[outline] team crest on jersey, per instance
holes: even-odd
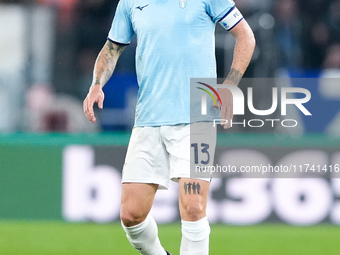
[[[180,7],[183,9],[187,6],[187,0],[179,0]]]

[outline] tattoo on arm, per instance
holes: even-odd
[[[231,69],[228,75],[226,80],[228,80],[235,84],[236,85],[238,85],[243,75],[241,72],[234,68],[231,68]]]
[[[184,182],[184,189],[185,195],[190,194],[188,195],[194,194],[192,195],[199,194],[200,194],[201,187],[199,183],[193,182],[194,183],[189,182],[189,183]]]
[[[100,84],[102,87],[105,85],[112,75],[117,63],[118,59],[125,48],[125,46],[116,44],[109,41],[107,41],[98,56],[95,64],[93,78],[92,86]]]

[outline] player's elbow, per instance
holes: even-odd
[[[256,40],[253,32],[250,28],[250,30],[248,34],[248,42],[250,49],[252,49],[253,52],[256,46]]]
[[[247,46],[247,49],[252,52],[254,51],[256,45],[256,41],[255,36],[251,28],[248,26],[245,30],[242,36],[243,38],[242,42],[243,41]]]
[[[247,22],[243,19],[240,23],[231,30],[232,35],[233,35],[240,47],[248,51],[249,52],[253,52],[255,48],[256,44],[256,43],[255,37],[253,31]]]

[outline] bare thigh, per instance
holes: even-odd
[[[151,209],[158,186],[157,184],[133,183],[122,183],[121,210],[121,219],[124,225],[128,227],[136,225],[144,221]]]

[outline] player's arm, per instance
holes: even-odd
[[[250,62],[255,48],[255,38],[253,32],[246,21],[243,18],[235,27],[230,30],[236,41],[234,49],[234,55],[232,65],[229,73],[223,84],[227,84],[238,85]],[[225,129],[230,127],[233,116],[233,100],[232,95],[230,91],[226,89],[220,89],[218,92],[223,99],[222,102],[226,102],[221,106],[221,119],[225,119],[229,122],[223,126]]]
[[[93,73],[93,80],[91,86],[87,95],[83,103],[84,112],[87,117],[93,124],[96,120],[93,109],[94,104],[97,103],[99,108],[101,109],[103,108],[104,94],[102,88],[108,81],[112,75],[115,68],[118,60],[121,54],[126,46],[124,45],[115,43],[109,40],[108,39],[99,54],[96,60]]]
[[[253,32],[246,21],[243,18],[234,28],[230,30],[231,34],[232,34],[236,41],[234,49],[234,56],[232,64],[231,69],[225,81],[225,83],[229,84],[238,85],[250,62],[255,48],[255,38]]]

